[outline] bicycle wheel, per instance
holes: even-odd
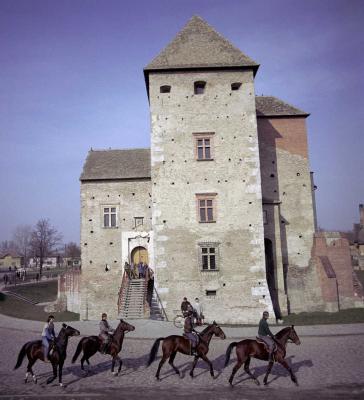
[[[182,328],[184,324],[184,319],[182,315],[177,315],[173,320],[174,326],[178,328]]]

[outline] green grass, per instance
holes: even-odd
[[[58,285],[58,281],[49,281],[47,282],[42,282],[33,284],[19,285],[7,289],[13,292],[23,296],[32,300],[39,303],[42,302],[48,302],[55,301],[57,297]]]
[[[355,309],[348,309],[333,313],[323,312],[316,312],[308,313],[304,312],[299,314],[291,314],[283,318],[283,325],[308,325],[331,324],[341,324],[360,323],[364,323],[364,308],[357,308]]]
[[[46,321],[49,314],[45,312],[42,306],[38,306],[29,304],[0,292],[0,313],[8,316],[23,319],[41,321]],[[66,311],[67,312],[53,312],[56,321],[72,321],[79,320],[79,314],[74,313]]]

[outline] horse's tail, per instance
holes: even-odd
[[[28,342],[24,344],[19,353],[16,364],[14,368],[14,370],[20,367],[26,354],[27,350],[27,348]]]
[[[74,363],[77,359],[82,350],[83,342],[88,338],[82,338],[79,342],[75,353],[72,359],[72,363]]]
[[[225,368],[228,364],[230,360],[230,357],[232,349],[237,345],[237,342],[233,342],[228,346],[225,357],[225,362],[224,366]]]
[[[147,365],[148,368],[155,359],[157,353],[159,348],[160,342],[161,341],[165,339],[163,337],[159,337],[161,338],[156,339],[153,345],[150,353],[149,358]]]

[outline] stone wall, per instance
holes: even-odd
[[[151,230],[151,191],[150,180],[136,180],[132,181],[105,181],[81,182],[81,242],[82,276],[80,309],[81,319],[99,319],[101,312],[107,312],[110,318],[116,318],[118,314],[118,295],[121,283],[124,263],[128,258],[128,246],[123,245],[122,235],[127,238],[140,238],[140,243],[144,244],[146,234]],[[115,206],[117,210],[117,228],[103,228],[103,206]],[[134,227],[134,217],[144,217],[144,226]],[[104,269],[108,266],[108,272]]]
[[[158,291],[168,316],[172,317],[179,308],[183,296],[190,298],[201,297],[207,319],[233,323],[256,322],[263,310],[273,310],[265,276],[264,245],[260,170],[253,75],[252,71],[222,71],[215,72],[150,73],[149,78],[150,105],[152,133],[151,143],[154,250],[154,261]],[[196,194],[214,193],[216,204],[216,223],[198,223]],[[193,133],[213,132],[213,161],[197,161],[195,157],[195,145]],[[199,246],[204,243],[214,243],[218,251],[218,271],[202,271],[199,256]],[[205,94],[194,95],[193,89],[195,81],[206,81]],[[161,85],[171,85],[171,93],[160,93]],[[242,82],[239,90],[231,91],[232,82]],[[207,291],[216,291],[216,296],[207,296]]]

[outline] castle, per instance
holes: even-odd
[[[230,43],[199,17],[193,17],[161,53],[148,64],[144,70],[151,120],[151,149],[91,150],[88,154],[81,177],[81,233],[82,267],[79,310],[82,319],[98,319],[102,311],[108,312],[110,318],[116,318],[121,310],[118,305],[125,262],[146,261],[155,273],[155,291],[160,307],[168,318],[175,316],[184,295],[191,299],[198,297],[202,300],[207,320],[217,320],[222,323],[255,323],[264,309],[274,312],[278,319],[289,311],[328,309],[321,286],[319,269],[325,270],[324,262],[312,255],[316,226],[314,187],[308,159],[306,120],[309,114],[294,107],[277,98],[255,95],[254,81],[259,65]]]

